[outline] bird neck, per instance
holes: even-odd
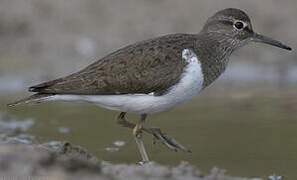
[[[201,57],[198,57],[201,62],[204,76],[204,82],[203,87],[205,87],[212,83],[215,80],[224,72],[229,61],[229,58],[232,53],[235,49],[235,45],[232,39],[220,34],[208,33],[201,33],[197,35],[197,39],[195,43],[195,50],[197,54]]]
[[[229,57],[236,48],[236,41],[233,39],[221,33],[211,32],[202,32],[198,34],[196,44],[195,42],[195,46],[196,50],[205,51],[200,53],[205,54],[213,59],[214,59],[218,61],[224,61],[229,59]]]

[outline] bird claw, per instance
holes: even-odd
[[[151,127],[149,128],[143,129],[153,135],[153,143],[155,144],[157,139],[158,140],[159,140],[171,150],[176,151],[180,150],[186,152],[191,152],[190,150],[182,145],[177,141],[173,138],[172,138],[168,135],[166,133],[162,132],[160,128],[155,127]]]

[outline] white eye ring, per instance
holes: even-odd
[[[233,25],[234,28],[238,30],[240,30],[244,29],[247,25],[248,24],[242,21],[238,20],[239,21],[235,21]]]

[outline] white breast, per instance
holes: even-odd
[[[166,111],[191,99],[197,95],[202,88],[203,84],[203,75],[200,63],[195,53],[188,49],[184,49],[182,53],[182,60],[188,62],[186,67],[179,82],[175,85],[171,87],[167,93],[161,96],[154,96],[153,92],[149,94],[137,94],[115,95],[55,95],[51,100],[78,101],[84,101],[92,103],[108,109],[115,110],[123,112],[129,112],[141,114],[149,114],[161,112]]]

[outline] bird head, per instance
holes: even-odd
[[[278,41],[263,35],[257,33],[253,30],[250,18],[244,11],[237,9],[233,8],[229,8],[220,11],[216,13],[208,19],[201,32],[204,33],[209,34],[217,39],[223,43],[225,42],[231,43],[235,49],[243,46],[250,42],[258,42],[267,44],[288,50],[293,50],[289,46],[285,45]]]

